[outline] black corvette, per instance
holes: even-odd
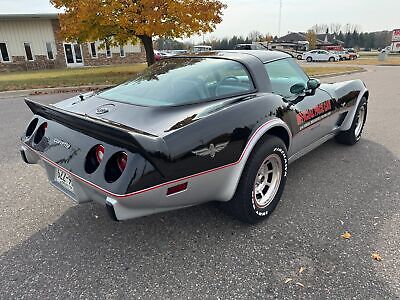
[[[22,159],[29,164],[40,163],[46,170],[52,185],[79,203],[95,201],[105,206],[114,220],[122,220],[195,205],[209,201],[220,201],[227,211],[242,221],[254,223],[266,218],[276,206],[283,192],[290,163],[333,137],[339,142],[351,145],[359,141],[366,118],[369,93],[362,81],[358,80],[322,85],[317,79],[310,79],[288,54],[272,51],[228,51],[164,59],[127,82],[101,92],[82,95],[48,106],[29,100],[25,100],[34,115],[22,137]]]

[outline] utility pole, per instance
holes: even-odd
[[[282,0],[280,0],[279,11],[279,18],[278,33],[278,37],[281,37],[281,29],[282,13]]]

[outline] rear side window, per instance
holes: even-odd
[[[255,90],[252,80],[246,68],[240,63],[232,60],[213,58],[195,58],[174,58],[162,60],[147,69],[133,80],[103,92],[98,95],[107,99],[136,105],[151,106],[173,106],[191,104],[245,94]]]
[[[306,87],[309,78],[300,67],[297,63],[294,62],[292,58],[283,59],[275,61],[265,64],[265,68],[268,74],[271,84],[272,92],[286,98],[290,98],[296,96],[290,92],[290,88],[295,84],[302,84]]]

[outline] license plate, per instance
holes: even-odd
[[[74,192],[74,190],[71,177],[69,174],[60,169],[56,169],[55,176],[55,181],[60,184],[60,185],[66,189],[71,192]]]

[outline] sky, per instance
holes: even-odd
[[[281,35],[295,31],[306,31],[316,24],[340,23],[344,25],[348,23],[359,25],[360,30],[367,31],[393,30],[400,27],[400,0],[282,0],[282,10]],[[278,35],[279,27],[279,6],[280,0],[220,0],[229,6],[224,12],[223,22],[219,24],[214,32],[205,36],[206,39],[211,38],[231,37],[235,35],[247,36],[249,32],[256,30],[265,34]],[[0,0],[0,14],[9,13],[45,13],[58,12],[50,5],[48,0]],[[193,41],[201,39],[200,37],[193,37]]]

